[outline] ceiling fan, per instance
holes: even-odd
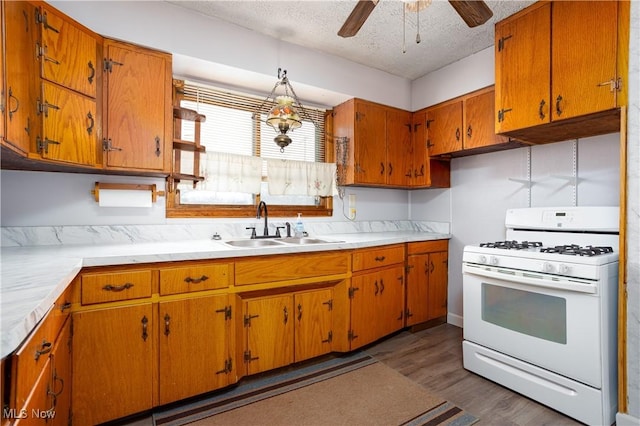
[[[448,0],[451,5],[470,28],[484,24],[487,20],[493,16],[493,13],[483,0]],[[355,36],[377,4],[380,0],[359,0],[351,13],[339,31],[338,35],[346,38]]]

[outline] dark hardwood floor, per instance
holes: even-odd
[[[423,386],[430,392],[447,400],[480,419],[476,426],[497,426],[532,426],[551,425],[558,426],[581,425],[581,423],[523,396],[464,369],[462,363],[462,329],[449,324],[442,324],[435,327],[415,332],[403,331],[367,347],[365,351],[383,363]],[[153,425],[150,415],[113,423],[118,425],[137,426]]]
[[[462,363],[462,329],[449,324],[443,324],[438,326],[417,332],[404,331],[367,348],[366,352],[385,364],[425,387],[429,391],[446,399],[481,420],[475,425],[518,425],[522,426],[557,425],[580,425],[581,423],[508,389],[464,369]]]

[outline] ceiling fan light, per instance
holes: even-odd
[[[403,0],[405,4],[404,6],[406,11],[411,12],[417,12],[421,11],[425,9],[431,4],[432,0],[413,0],[411,1]]]

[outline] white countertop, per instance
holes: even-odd
[[[257,248],[238,248],[229,246],[222,241],[211,240],[95,245],[61,245],[14,247],[3,247],[1,252],[0,311],[1,326],[0,359],[14,352],[51,308],[56,300],[83,267],[120,265],[159,262],[227,258],[274,254],[294,253],[350,249],[416,241],[450,239],[450,234],[409,231],[393,231],[322,235],[311,236],[338,242],[327,244],[297,245],[282,245]]]

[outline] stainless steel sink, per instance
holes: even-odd
[[[289,244],[303,245],[310,244],[317,244],[336,243],[343,242],[341,241],[333,241],[316,238],[308,237],[292,237],[288,238],[284,238],[277,240],[284,243]]]
[[[225,244],[235,247],[252,248],[266,247],[273,246],[282,246],[282,243],[272,239],[243,239],[241,240],[235,240],[225,241]]]

